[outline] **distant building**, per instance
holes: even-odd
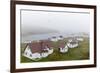
[[[55,42],[58,41],[58,38],[54,36],[54,38],[53,36],[50,40]]]
[[[80,37],[75,38],[79,41],[83,41],[85,40],[81,37]]]
[[[53,37],[49,40],[54,41],[55,41],[55,42],[59,40],[63,40],[64,39],[63,36],[56,36],[58,37],[55,36]]]
[[[59,40],[63,40],[64,39],[63,36],[59,36],[58,39]]]

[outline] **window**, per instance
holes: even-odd
[[[30,56],[31,57],[32,57],[31,53]]]
[[[27,55],[27,51],[25,54]]]

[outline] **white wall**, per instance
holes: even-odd
[[[9,72],[10,66],[10,0],[0,0],[0,26],[1,24],[0,29],[0,73],[11,73]],[[98,47],[97,56],[98,54],[97,58],[98,58],[97,68],[91,68],[77,69],[61,70],[47,71],[35,72],[33,73],[44,73],[44,72],[51,73],[51,72],[54,73],[56,72],[61,73],[59,72],[66,73],[76,73],[74,72],[81,73],[98,73],[100,72],[99,68],[100,70],[100,56],[99,58],[100,53],[98,52],[100,52],[100,48],[99,44],[100,42],[100,38],[99,38],[98,39],[97,43],[98,42],[97,46],[98,44],[97,49]],[[98,37],[99,37],[100,37],[100,32],[99,34],[100,30],[100,24],[99,26],[100,22],[100,0],[36,0],[39,1],[45,1],[52,2],[67,3],[71,3],[75,4],[73,3],[80,4],[84,4],[95,5],[99,6],[96,8],[98,9],[97,12],[98,10],[97,14],[98,12],[97,17],[98,18],[97,22],[98,26],[97,24],[98,28],[97,26],[98,30],[97,29],[98,33]],[[31,73],[32,73],[34,72],[30,72]],[[29,73],[28,71],[27,73]]]

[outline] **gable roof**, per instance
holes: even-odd
[[[51,41],[47,40],[42,40],[39,42],[33,42],[28,44],[29,48],[31,49],[32,53],[38,52],[42,52],[45,48],[46,50],[46,45],[49,49],[52,45],[51,46]]]
[[[69,43],[73,45],[78,43],[79,42],[75,39],[69,42]]]
[[[44,48],[45,50],[46,46],[50,49],[53,45],[52,46],[52,41],[47,40],[43,40],[41,41],[42,47],[43,50]]]
[[[28,45],[31,50],[32,53],[39,52],[41,52],[42,48],[41,50],[41,46],[39,42],[35,42],[33,43],[29,43]]]
[[[59,40],[58,47],[60,48],[64,48],[66,43],[67,42],[65,42],[61,40],[60,42]]]

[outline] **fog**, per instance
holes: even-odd
[[[31,38],[31,40],[33,36],[33,38],[35,38],[34,36],[38,37],[36,36],[41,35],[40,37],[42,37],[43,33],[44,35],[47,34],[45,35],[52,33],[50,34],[54,33],[52,34],[56,33],[65,34],[80,33],[82,32],[89,33],[90,27],[89,29],[90,25],[90,14],[88,13],[82,13],[66,12],[55,12],[49,11],[51,12],[43,11],[28,11],[22,10],[21,13],[21,32],[22,40],[29,40],[29,36],[32,36]]]

